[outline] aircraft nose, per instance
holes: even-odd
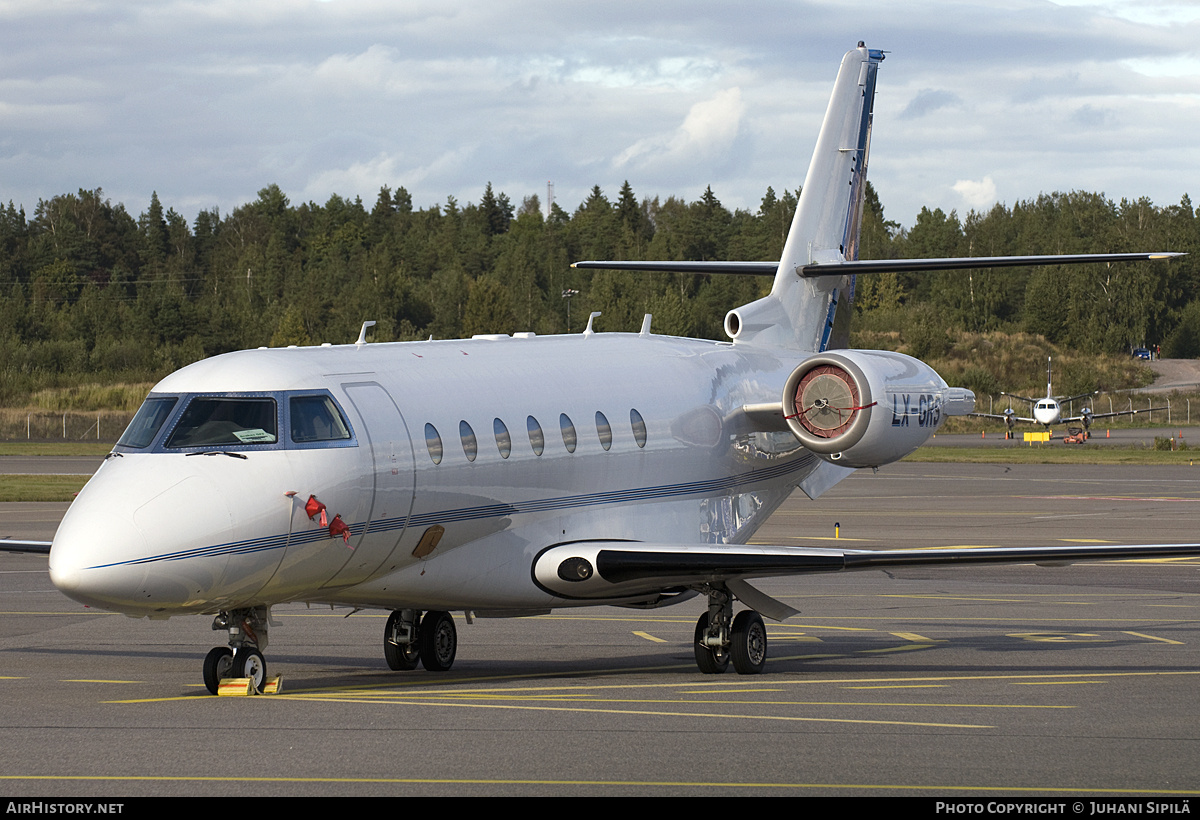
[[[93,509],[91,504],[80,505],[78,499],[68,511],[53,541],[49,561],[49,570],[52,583],[67,596],[85,605],[118,610],[137,598],[138,591],[144,586],[145,567],[119,562],[106,564],[110,559],[123,555],[145,555],[147,545],[144,537],[128,518],[121,515]]]
[[[164,617],[185,612],[214,585],[224,569],[224,557],[199,555],[196,545],[218,543],[229,539],[230,515],[212,481],[189,472],[156,475],[161,481],[149,481],[147,473],[124,461],[108,464],[88,483],[67,512],[53,540],[49,563],[51,580],[65,595],[84,604],[136,616]]]

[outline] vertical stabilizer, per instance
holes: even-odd
[[[880,51],[867,49],[862,43],[844,56],[803,187],[770,296],[731,311],[726,318],[726,331],[736,342],[816,351],[847,346],[850,315],[853,301],[853,276],[802,279],[797,272],[797,266],[856,260],[865,191],[873,103],[877,70],[885,55]]]

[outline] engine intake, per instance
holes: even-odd
[[[793,433],[809,450],[822,454],[840,453],[860,441],[867,431],[875,402],[872,398],[870,381],[857,365],[842,355],[821,355],[810,358],[794,370],[786,383],[783,394],[788,424]]]
[[[783,408],[789,429],[806,448],[829,461],[850,467],[876,466],[901,459],[931,438],[947,416],[972,412],[975,398],[969,390],[950,388],[932,368],[915,358],[889,351],[844,350],[811,356],[791,373],[783,389]]]

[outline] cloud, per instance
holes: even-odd
[[[952,187],[962,198],[968,207],[976,210],[980,210],[990,205],[996,201],[996,186],[991,176],[985,176],[981,181],[966,180],[959,180]]]
[[[955,107],[961,105],[961,99],[955,94],[943,90],[921,89],[916,95],[899,114],[899,119],[904,120],[917,119],[942,108]]]
[[[638,168],[661,163],[672,164],[710,160],[729,149],[736,138],[745,109],[740,88],[735,87],[719,92],[711,98],[694,104],[681,125],[672,133],[639,140],[620,153],[612,162],[616,168]]]
[[[841,54],[859,40],[891,50],[879,73],[870,176],[890,216],[909,222],[922,207],[963,208],[963,199],[988,196],[979,180],[1004,179],[1006,196],[1019,200],[1047,191],[1085,189],[1175,203],[1200,173],[1200,146],[1179,137],[1200,129],[1200,79],[1195,44],[1200,37],[1200,5],[1191,0],[1022,0],[1019,15],[993,4],[914,0],[894,7],[860,0],[768,0],[756,14],[718,0],[654,4],[628,0],[569,5],[548,0],[499,0],[486,6],[464,0],[262,0],[248,4],[234,0],[0,0],[0,199],[33,208],[39,199],[96,186],[137,213],[156,190],[164,205],[218,207],[226,214],[268,183],[321,203],[332,193],[372,201],[381,185],[408,187],[417,203],[476,200],[488,179],[516,200],[553,180],[560,203],[569,211],[597,184],[612,192],[626,178],[640,195],[696,197],[710,184],[726,206],[755,210],[767,186],[793,190],[800,185]]]

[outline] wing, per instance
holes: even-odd
[[[974,412],[967,415],[975,417],[980,417],[1004,421],[1008,420],[1031,423],[1038,423],[1036,419],[1016,416],[1017,415],[1011,415],[980,413]]]
[[[0,552],[27,553],[44,554],[48,556],[51,548],[51,542],[11,539],[0,539]]]
[[[1057,396],[1053,398],[1061,404],[1059,405],[1085,398],[1090,398],[1094,396],[1099,395],[1101,391],[1098,390],[1074,396],[1065,397]]]
[[[1061,422],[1085,421],[1089,422],[1099,419],[1128,415],[1135,415],[1142,412],[1166,411],[1167,408],[1156,408],[1150,407],[1140,409],[1116,411],[1105,413],[1091,413],[1062,418]]]
[[[756,595],[771,601],[746,583],[749,579],[854,570],[863,570],[918,566],[1020,563],[1059,566],[1086,561],[1200,556],[1200,544],[1158,544],[1111,546],[1080,546],[961,548],[905,550],[847,550],[832,548],[743,545],[693,545],[611,541],[587,541],[552,546],[542,551],[533,562],[533,579],[542,589],[559,597],[577,600],[616,599],[657,592],[724,584],[743,600]],[[767,608],[754,607],[764,614],[775,617]]]

